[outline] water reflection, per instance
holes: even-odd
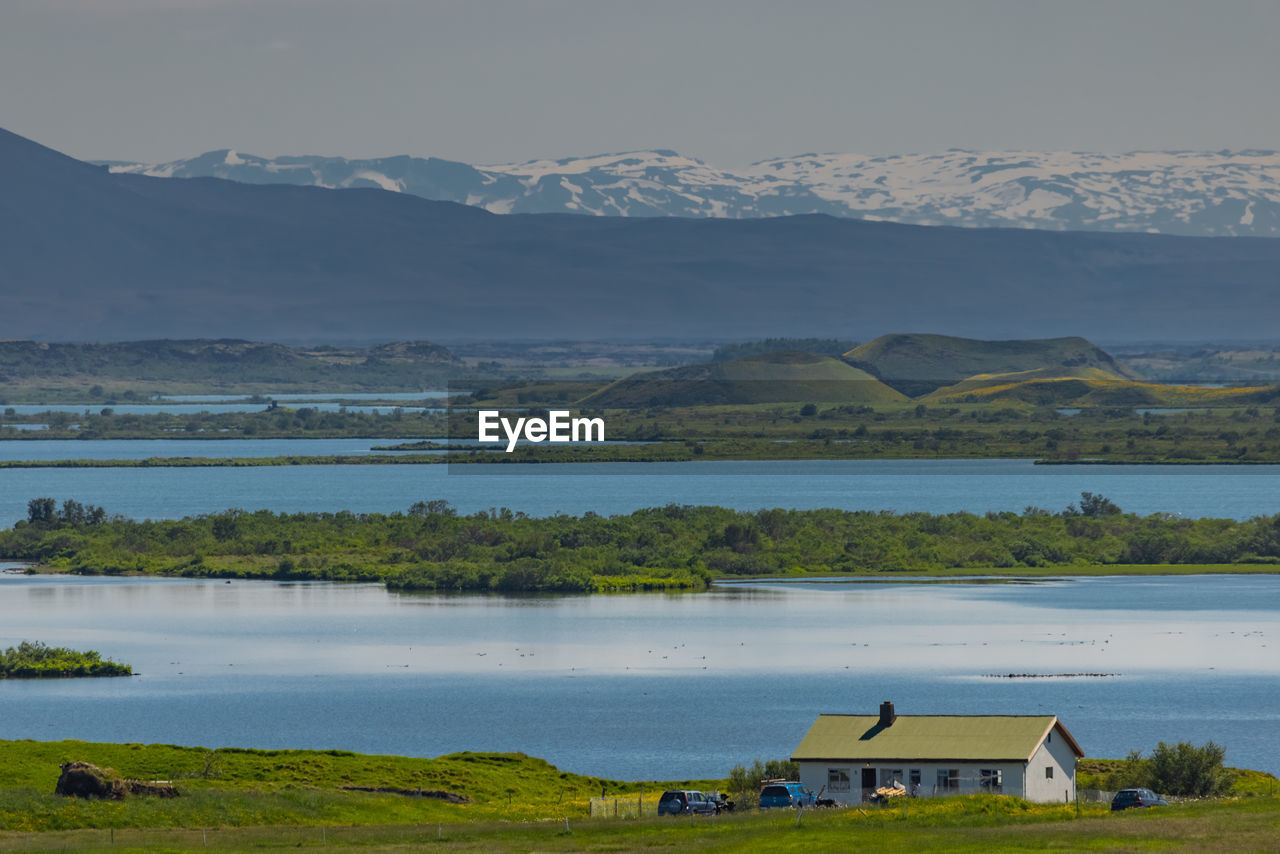
[[[741,673],[922,670],[960,675],[994,672],[1185,672],[1196,669],[1265,674],[1280,673],[1280,657],[1267,654],[1268,643],[1280,629],[1280,579],[1271,577],[1127,578],[1063,580],[1028,586],[977,585],[760,583],[691,594],[538,597],[396,594],[374,585],[3,576],[0,585],[0,630],[6,638],[36,637],[52,643],[49,633],[90,640],[100,631],[137,633],[139,643],[117,652],[155,676],[173,671],[164,660],[172,649],[183,649],[186,676],[234,665],[262,675],[293,672],[369,674],[400,666],[427,673],[477,674],[504,668],[529,673],[564,671],[587,674],[715,672]]]
[[[26,576],[0,573],[0,647],[26,639],[92,649],[135,665],[135,679],[0,683],[0,711],[9,737],[320,747],[431,755],[457,749],[520,749],[587,773],[651,778],[723,774],[729,765],[759,755],[787,755],[817,712],[868,710],[887,696],[922,714],[987,710],[1060,713],[1093,755],[1121,755],[1159,740],[1219,739],[1246,764],[1280,771],[1280,748],[1273,741],[1280,660],[1270,647],[1280,631],[1279,577],[1089,578],[1030,584],[742,584],[697,594],[530,597],[394,594],[377,585]],[[1107,678],[996,679],[1001,673],[1115,673]],[[691,731],[673,736],[657,724],[675,713],[691,721]]]

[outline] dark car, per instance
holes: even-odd
[[[701,791],[689,790],[670,790],[663,793],[659,800],[658,809],[658,815],[713,815],[719,812],[719,804]]]
[[[1141,808],[1157,806],[1167,806],[1168,802],[1149,788],[1129,788],[1117,792],[1111,803],[1111,811],[1117,811],[1132,808]]]

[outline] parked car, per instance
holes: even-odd
[[[1168,802],[1149,788],[1129,788],[1117,792],[1111,803],[1111,811],[1117,811],[1132,808],[1141,808],[1157,806],[1167,806]]]
[[[658,815],[713,815],[720,811],[717,801],[713,800],[701,791],[689,790],[670,790],[663,793],[659,800],[658,809]]]
[[[761,809],[767,808],[811,806],[816,805],[816,796],[798,782],[790,781],[769,782],[761,787],[759,803]]]

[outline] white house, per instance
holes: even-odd
[[[1067,802],[1076,796],[1076,760],[1085,754],[1055,715],[896,715],[892,702],[882,703],[879,715],[820,714],[791,757],[800,767],[799,780],[809,789],[839,803],[858,803],[880,786],[902,785],[911,794],[923,796],[987,793],[1002,793],[1040,802]]]

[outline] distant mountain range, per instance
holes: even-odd
[[[423,341],[397,342],[365,348],[303,348],[240,340],[166,340],[101,343],[38,342],[27,340],[0,340],[0,392],[8,384],[27,386],[52,383],[87,387],[101,383],[147,388],[153,383],[192,383],[233,388],[257,385],[276,391],[285,388],[303,390],[335,388],[415,391],[431,386],[442,387],[463,365],[446,347]]]
[[[403,156],[369,159],[311,156],[260,157],[228,149],[162,164],[108,163],[112,171],[161,177],[216,177],[248,183],[282,183],[335,188],[373,187],[480,207],[495,213],[577,213],[610,216],[661,216],[739,218],[815,214],[929,225],[1159,233],[1204,236],[1280,236],[1280,153],[1269,151],[1083,153],[1073,152],[989,152],[954,150],[938,153],[871,157],[853,154],[812,154],[766,160],[739,171],[723,170],[667,149],[484,166],[439,159]]]
[[[1280,271],[1280,240],[923,227],[809,215],[750,220],[493,214],[479,208],[377,190],[245,184],[210,178],[175,180],[118,173],[70,158],[9,132],[0,135],[0,337],[71,341],[232,337],[271,341],[618,339],[742,340],[780,335],[864,339],[889,327],[995,339],[1084,335],[1096,340],[1273,340]]]

